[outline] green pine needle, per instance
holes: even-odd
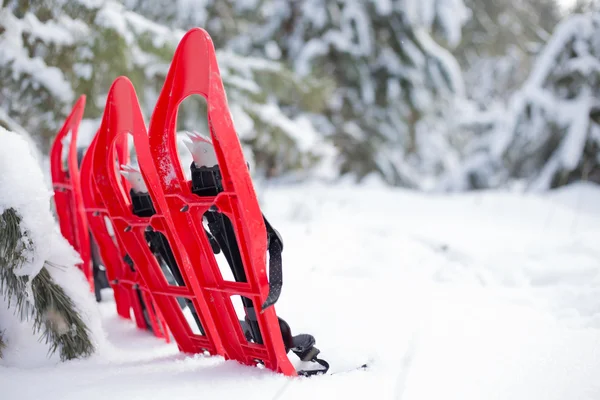
[[[94,352],[94,346],[90,338],[89,330],[77,311],[73,302],[60,286],[53,281],[46,265],[33,280],[32,286],[35,302],[36,312],[34,326],[36,332],[43,328],[42,336],[46,343],[50,344],[49,354],[53,354],[56,350],[60,349],[60,357],[62,361],[89,356]]]
[[[30,249],[33,244],[26,234],[21,231],[20,226],[21,218],[13,208],[4,211],[0,216],[0,293],[9,303],[14,300],[16,304],[16,311],[22,320],[34,317],[34,334],[42,333],[42,337],[50,347],[49,351],[50,355],[59,350],[61,361],[88,356],[94,352],[94,346],[91,341],[88,328],[81,318],[72,300],[59,285],[54,282],[47,268],[54,267],[47,262],[31,283],[31,290],[33,294],[33,299],[28,296],[27,286],[29,278],[15,275],[14,271],[26,261],[25,251]],[[0,339],[0,353],[4,344]]]
[[[3,295],[8,301],[8,306],[11,307],[11,301],[16,301],[16,311],[20,314],[21,319],[25,319],[31,312],[26,289],[28,278],[24,276],[18,276],[14,274],[14,270],[22,266],[26,260],[25,251],[30,249],[33,244],[29,238],[21,232],[20,225],[21,219],[15,209],[9,208],[4,211],[0,216],[0,295]]]

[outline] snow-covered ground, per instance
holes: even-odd
[[[94,358],[33,368],[0,367],[0,399],[90,400],[283,399],[344,399],[577,400],[600,399],[600,188],[582,184],[545,194],[527,195],[503,192],[438,195],[386,189],[374,185],[326,187],[318,184],[260,190],[265,213],[284,238],[284,291],[276,307],[279,315],[286,319],[296,333],[303,331],[314,334],[323,357],[330,362],[334,375],[292,379],[220,359],[180,354],[177,348],[136,329],[133,323],[118,319],[111,301],[99,305],[106,337]],[[371,367],[365,371],[348,371],[367,361]]]

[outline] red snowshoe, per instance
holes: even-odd
[[[116,229],[114,222],[109,217],[112,207],[120,205],[106,192],[101,191],[107,187],[111,169],[107,167],[117,162],[127,164],[129,157],[126,135],[113,143],[112,161],[107,161],[106,152],[108,131],[111,125],[109,119],[112,102],[115,97],[114,84],[109,93],[107,104],[101,126],[83,158],[81,170],[81,181],[83,197],[88,222],[101,259],[105,267],[107,276],[114,293],[117,312],[123,318],[131,319],[131,312],[133,312],[137,326],[141,329],[149,329],[158,337],[163,337],[169,342],[170,338],[166,324],[155,304],[146,284],[142,281],[130,255],[125,248]],[[119,187],[126,187],[128,181],[121,179]]]
[[[80,182],[80,169],[85,149],[77,149],[78,128],[83,116],[86,99],[85,95],[81,95],[53,142],[50,153],[51,174],[53,183],[55,206],[57,216],[62,234],[79,254],[82,260],[79,267],[85,275],[96,297],[97,302],[101,301],[101,290],[110,286],[107,281],[104,266],[98,252],[98,248],[88,228]]]
[[[50,157],[51,175],[53,184],[55,208],[62,234],[79,254],[82,262],[78,267],[82,270],[90,285],[91,290],[94,290],[93,277],[88,227],[85,214],[80,183],[80,174],[77,153],[77,139],[79,125],[83,116],[86,98],[83,94],[76,103],[54,141],[50,151]],[[64,160],[64,153],[66,153],[66,160]]]
[[[155,109],[147,132],[134,88],[126,77],[120,77],[114,82],[109,93],[101,126],[83,160],[81,175],[83,198],[89,224],[115,294],[119,314],[127,318],[132,307],[138,323],[147,319],[155,334],[168,336],[167,326],[183,352],[216,354],[249,365],[260,365],[289,376],[325,373],[329,365],[316,357],[319,352],[311,335],[292,335],[288,324],[277,316],[273,306],[281,293],[283,244],[280,236],[261,213],[242,149],[233,125],[211,38],[204,30],[196,28],[189,31],[179,44]],[[200,149],[214,152],[210,163],[191,163],[191,180],[186,179],[177,153],[175,129],[178,107],[185,98],[195,93],[207,100],[210,137],[199,141]],[[314,371],[296,371],[286,354],[291,350],[302,360],[320,363],[321,369]],[[224,279],[214,255],[223,252],[234,277],[233,281]],[[132,135],[139,169],[130,166],[126,142],[128,135]],[[246,316],[240,322],[231,300],[231,296],[241,296]],[[267,251],[269,255],[269,280],[267,276]]]
[[[84,111],[86,98],[82,94],[53,142],[50,153],[51,173],[55,195],[55,207],[62,234],[80,255],[83,262],[79,267],[85,275],[96,296],[97,302],[101,300],[100,289],[111,286],[107,281],[105,266],[114,283],[119,277],[125,276],[118,271],[123,263],[113,256],[118,255],[118,250],[103,220],[98,226],[101,209],[96,202],[95,192],[89,189],[93,183],[90,176],[89,161],[83,166],[83,152],[77,149],[78,130]],[[130,318],[132,308],[140,328],[162,331],[151,323],[152,316],[147,310],[146,304],[151,304],[147,296],[138,289],[133,292],[122,287],[113,285],[118,314],[125,318]],[[99,247],[92,235],[93,230],[102,241]],[[92,213],[92,227],[88,223],[87,212]],[[120,154],[125,154],[126,148],[121,147]]]

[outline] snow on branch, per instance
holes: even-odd
[[[102,336],[94,300],[89,290],[89,285],[83,274],[75,265],[81,262],[79,256],[61,234],[50,210],[52,192],[46,186],[43,174],[26,140],[20,135],[0,128],[0,221],[0,316],[2,360],[9,365],[18,365],[31,362],[24,354],[37,353],[40,361],[49,355],[51,360],[55,353],[63,360],[89,356],[94,352]]]

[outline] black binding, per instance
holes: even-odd
[[[211,212],[205,214],[214,241],[218,243],[218,247],[229,249],[224,253],[235,277],[237,282],[245,282],[246,278],[239,252],[232,248],[232,243],[235,243],[235,234],[230,221],[218,212]],[[269,294],[261,307],[263,311],[276,303],[280,296],[282,288],[282,260],[283,242],[280,235],[263,215],[263,219],[266,227],[269,258]],[[221,173],[217,165],[210,167],[197,167],[193,161],[190,167],[192,175],[192,192],[199,196],[214,196],[223,191]],[[248,306],[253,307],[250,302]]]
[[[182,275],[167,239],[163,233],[148,228],[145,233],[145,238],[149,245],[151,251],[157,260],[165,277],[170,285],[186,286]],[[132,210],[133,214],[139,217],[150,217],[156,213],[149,193],[137,193],[131,189],[130,194],[132,202]],[[205,336],[205,331],[201,323],[201,321],[194,307],[192,300],[186,298],[177,300],[181,308],[188,307],[194,319],[201,334]]]
[[[230,220],[215,209],[211,208],[204,216],[207,221],[210,232],[225,256],[235,278],[237,282],[247,282],[246,277],[234,230]],[[293,336],[290,328],[286,321],[279,317],[279,324],[286,351],[291,351],[303,361],[316,363],[323,367],[315,370],[299,370],[297,375],[310,376],[324,374],[329,370],[329,363],[317,357],[320,352],[314,345],[316,340],[312,335],[304,334]],[[280,296],[282,288],[282,261],[283,241],[278,231],[274,229],[266,217],[262,214],[266,229],[269,258],[269,293],[262,307],[262,311],[275,304]],[[193,161],[190,167],[192,175],[192,193],[201,196],[215,196],[223,190],[220,171],[217,165],[210,167],[197,167]],[[262,344],[262,339],[256,316],[256,311],[251,300],[242,296],[243,305],[246,311],[245,319],[240,324],[247,340]]]

